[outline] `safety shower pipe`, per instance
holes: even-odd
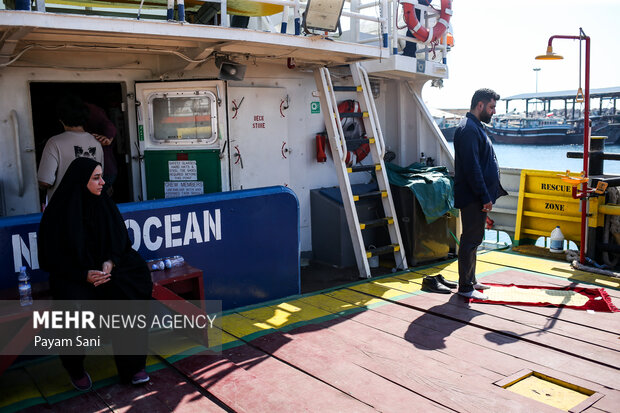
[[[585,49],[585,87],[584,98],[585,102],[584,109],[584,129],[583,152],[583,165],[584,177],[588,178],[589,156],[589,139],[590,129],[589,120],[590,98],[590,37],[586,35],[580,27],[580,36],[558,35],[554,35],[549,38],[548,47],[551,47],[554,39],[585,40],[586,44]],[[587,181],[582,184],[581,215],[580,253],[579,263],[585,264],[585,258],[587,218],[587,204],[588,200],[586,196],[588,187]]]

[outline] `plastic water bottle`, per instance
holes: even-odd
[[[28,274],[25,266],[20,267],[20,273],[18,277],[18,287],[20,299],[20,305],[23,306],[32,305],[33,301],[32,298],[32,292],[31,285],[29,281],[30,278]]]
[[[551,232],[550,239],[550,252],[559,253],[564,253],[564,237],[559,225]]]
[[[165,269],[165,265],[164,260],[160,259],[155,259],[147,261],[147,265],[148,265],[150,271],[164,270]]]
[[[176,255],[175,256],[169,257],[164,260],[165,269],[166,268],[170,269],[168,268],[178,267],[182,266],[184,263],[184,259],[182,256]]]

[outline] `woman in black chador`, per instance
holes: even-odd
[[[55,300],[149,300],[152,292],[150,273],[144,260],[132,247],[123,219],[116,205],[103,191],[102,165],[91,159],[78,157],[71,164],[45,210],[41,220],[38,237],[39,264],[42,269],[49,272],[52,295]],[[115,361],[121,381],[136,384],[148,382],[150,376],[144,371],[146,355],[115,355]],[[91,386],[91,380],[84,368],[84,355],[60,355],[61,361],[71,378],[73,385],[80,390],[88,390]],[[133,343],[143,341],[146,350],[146,333],[130,337]],[[119,340],[113,340],[116,353]]]

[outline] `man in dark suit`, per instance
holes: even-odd
[[[477,249],[484,237],[484,230],[487,214],[491,210],[497,198],[507,194],[501,185],[498,162],[492,144],[485,131],[482,123],[488,123],[495,113],[496,103],[501,97],[491,89],[480,89],[475,92],[472,98],[470,110],[457,128],[454,139],[455,157],[455,207],[460,209],[462,226],[462,232],[460,240],[458,261],[459,277],[458,294],[469,298],[488,299],[486,295],[476,290],[484,290],[490,287],[477,282],[475,274]]]

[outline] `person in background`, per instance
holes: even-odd
[[[98,106],[88,102],[84,102],[89,111],[89,115],[84,127],[86,131],[92,134],[102,146],[104,163],[105,167],[103,177],[106,183],[104,189],[109,196],[112,196],[112,187],[116,179],[118,172],[116,160],[114,155],[113,142],[116,136],[117,132],[116,126],[108,117],[104,110]]]
[[[417,44],[413,42],[406,42],[402,54],[405,56],[415,57],[417,49]],[[418,4],[425,6],[430,6],[432,0],[418,0]],[[415,14],[418,21],[421,21],[421,12],[419,9],[415,9]],[[409,28],[407,28],[406,37],[414,39],[415,37]]]
[[[488,299],[486,295],[476,290],[484,290],[490,287],[477,282],[475,274],[477,248],[483,241],[485,224],[488,212],[492,210],[493,205],[497,199],[507,193],[502,187],[500,181],[499,165],[491,141],[486,134],[482,123],[489,123],[495,111],[497,101],[501,97],[491,89],[480,89],[475,92],[472,98],[470,110],[460,123],[455,132],[454,138],[455,160],[454,195],[455,207],[460,209],[462,226],[458,257],[459,282],[458,289],[458,294],[469,298]]]
[[[87,157],[105,165],[102,146],[93,135],[85,131],[84,127],[89,115],[88,109],[79,97],[72,95],[66,95],[59,100],[57,107],[58,117],[64,128],[64,132],[49,139],[44,147],[38,170],[37,177],[40,187],[46,190],[47,205],[72,161],[79,157]]]
[[[92,159],[79,157],[70,164],[54,195],[43,213],[38,232],[38,251],[40,268],[48,272],[51,292],[54,300],[76,301],[81,300],[150,300],[152,291],[152,281],[147,264],[133,248],[123,219],[116,205],[103,190],[104,183],[101,164]],[[146,349],[147,331],[131,331],[111,337],[115,353],[115,362],[121,381],[136,384],[148,382],[149,377],[145,370],[146,356],[122,351],[128,342],[140,351]],[[92,385],[90,377],[84,368],[84,353],[60,354],[61,362],[68,373],[75,388],[82,391],[88,391]],[[121,307],[126,308],[130,303]],[[134,302],[139,306],[141,302]]]

